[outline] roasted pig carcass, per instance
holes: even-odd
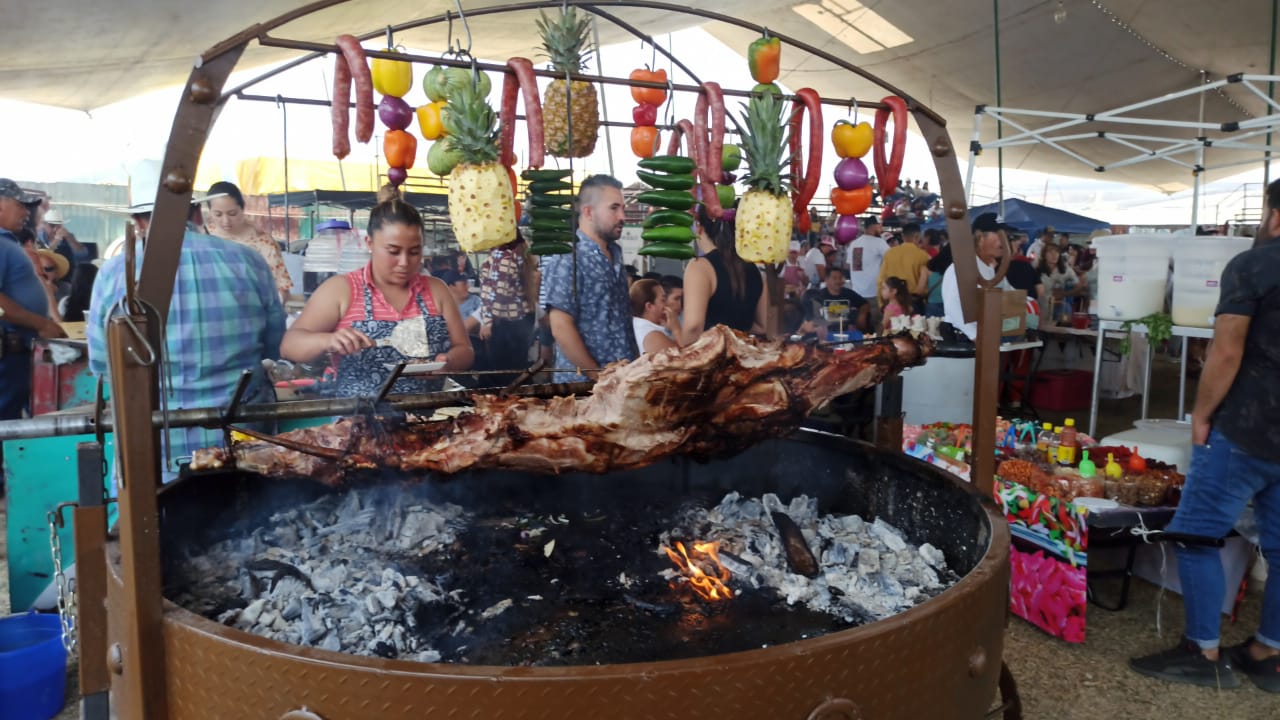
[[[676,453],[704,460],[731,455],[765,439],[790,434],[810,411],[843,394],[866,388],[907,367],[920,364],[933,347],[928,338],[900,334],[839,352],[813,344],[762,341],[717,325],[690,346],[647,355],[628,363],[613,364],[601,372],[590,396],[543,398],[476,395],[474,412],[445,420],[418,422],[371,417],[352,417],[267,438],[237,439],[231,447],[196,451],[190,468],[196,470],[230,467],[271,476],[309,476],[333,485],[349,470],[384,468],[414,472],[456,473],[475,468],[509,468],[550,473],[581,471],[597,473],[639,467]]]

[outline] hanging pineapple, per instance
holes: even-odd
[[[447,136],[441,142],[448,143],[447,149],[462,158],[449,175],[449,215],[456,239],[466,252],[475,252],[491,249],[512,241],[516,236],[514,204],[511,182],[506,168],[498,162],[499,152],[496,114],[472,83],[456,91],[442,115],[442,120]]]
[[[749,188],[739,202],[735,219],[735,240],[738,254],[748,262],[781,263],[785,261],[791,238],[793,213],[789,196],[790,186],[782,172],[790,162],[786,156],[785,123],[782,116],[784,103],[772,93],[753,94],[742,117],[742,149],[748,165],[748,172],[742,182]]]
[[[599,121],[596,90],[592,84],[581,80],[566,81],[565,77],[575,78],[586,63],[591,50],[588,46],[590,20],[585,16],[579,17],[574,7],[568,7],[557,20],[550,19],[542,12],[536,24],[543,43],[543,48],[558,76],[547,88],[543,102],[546,153],[560,157],[586,157],[592,153],[597,140]]]

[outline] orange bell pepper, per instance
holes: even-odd
[[[870,205],[872,198],[871,186],[867,185],[861,188],[850,190],[843,190],[837,187],[832,190],[830,197],[832,203],[838,215],[856,215],[865,211]]]
[[[772,83],[779,78],[781,45],[778,37],[765,36],[752,42],[747,51],[750,73],[757,83],[764,84]]]
[[[409,169],[413,168],[417,148],[416,137],[402,130],[390,130],[384,136],[383,150],[385,159],[389,167],[395,167]]]
[[[666,99],[666,89],[632,86],[631,91],[634,100],[639,104],[648,104],[656,106],[663,104]],[[645,68],[633,70],[629,76],[630,80],[667,84],[668,80],[665,69],[650,70],[647,66]]]

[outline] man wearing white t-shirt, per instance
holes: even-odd
[[[825,276],[827,261],[822,249],[821,245],[834,246],[829,239],[824,238],[821,244],[815,243],[800,260],[800,264],[809,282],[810,289],[821,284]]]
[[[878,278],[883,259],[890,247],[881,236],[882,229],[880,220],[872,215],[864,220],[864,233],[849,244],[847,252],[848,284],[853,291],[865,298],[879,298]]]
[[[1004,241],[999,232],[1002,226],[995,213],[985,213],[974,219],[972,226],[978,270],[981,277],[989,280],[995,276]],[[944,320],[971,340],[977,340],[977,322],[965,323],[961,303],[956,268],[953,263],[944,273],[941,288],[944,307]],[[1012,289],[1007,280],[1003,278],[998,286],[1008,290]]]

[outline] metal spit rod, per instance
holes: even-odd
[[[327,398],[241,405],[235,412],[235,423],[245,423],[370,413],[375,410],[408,411],[454,406],[471,402],[479,392],[471,389],[418,395],[397,395],[376,406],[369,398]],[[96,433],[99,424],[91,413],[79,414],[49,414],[27,419],[0,422],[0,440],[13,440]],[[218,428],[226,424],[227,408],[192,408],[172,410],[168,413],[168,427],[199,427]],[[507,395],[540,397],[587,393],[595,385],[591,381],[534,385],[511,389]],[[101,424],[102,432],[112,432],[113,421],[108,411],[103,413]],[[159,428],[165,425],[164,413],[157,411],[152,414],[152,426]],[[502,388],[492,388],[494,394]]]

